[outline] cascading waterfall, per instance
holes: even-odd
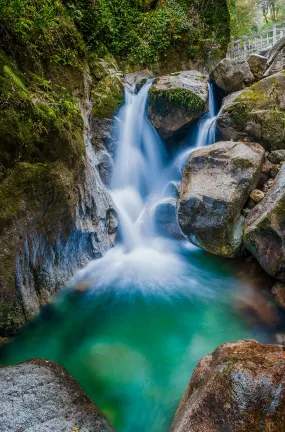
[[[177,250],[178,246],[175,242],[160,236],[156,233],[154,217],[154,206],[168,198],[164,192],[167,184],[173,180],[180,180],[175,177],[167,159],[166,151],[163,143],[147,116],[147,105],[148,93],[153,81],[149,80],[137,94],[125,90],[125,104],[121,109],[116,119],[115,136],[117,143],[117,154],[113,173],[111,193],[117,208],[120,220],[121,240],[120,244],[106,253],[103,258],[89,263],[83,270],[78,273],[72,283],[77,283],[88,280],[92,284],[97,291],[101,289],[106,290],[115,283],[118,288],[123,286],[129,290],[132,282],[146,290],[151,287],[157,293],[160,287],[163,291],[172,290],[174,286],[180,290],[186,286],[191,293],[195,292],[196,282],[191,278],[191,285],[188,278],[191,272],[188,264]],[[215,104],[213,90],[210,83],[209,88],[209,112],[200,120],[196,136],[189,149],[177,158],[182,168],[184,159],[198,146],[207,145],[215,141]],[[209,295],[205,287],[205,295]]]
[[[118,210],[121,228],[121,242],[106,252],[103,257],[92,261],[73,278],[67,290],[63,291],[57,300],[36,318],[32,326],[28,326],[0,360],[2,365],[21,362],[29,358],[45,358],[59,362],[71,372],[107,416],[119,432],[165,432],[170,426],[176,408],[188,383],[192,371],[199,359],[225,341],[256,337],[261,341],[268,342],[268,331],[240,318],[244,301],[247,307],[259,301],[261,294],[250,290],[250,281],[240,276],[240,268],[236,268],[229,262],[216,257],[211,257],[188,242],[179,242],[158,236],[153,219],[153,207],[165,197],[169,182],[181,180],[181,170],[193,148],[213,143],[215,114],[213,93],[210,86],[209,112],[199,122],[196,135],[185,152],[179,155],[174,163],[180,164],[180,172],[173,170],[173,163],[169,161],[162,142],[146,116],[147,97],[151,82],[147,82],[137,95],[126,92],[126,102],[118,114],[115,133],[117,138],[117,155],[112,183],[112,195]],[[92,185],[92,177],[98,173],[91,173],[97,160],[87,139],[87,152],[89,157],[90,181],[84,196],[86,205],[80,212],[85,215],[96,201]],[[72,254],[76,255],[76,249],[69,249]],[[89,230],[89,223],[81,228]],[[93,222],[100,223],[100,217]]]

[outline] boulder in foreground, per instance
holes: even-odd
[[[0,369],[0,401],[1,409],[0,418],[1,430],[9,432],[21,431],[38,432],[52,431],[57,432],[65,432],[77,429],[82,432],[114,432],[114,430],[89,398],[84,393],[82,389],[66,370],[57,364],[49,361],[41,360],[33,360],[14,366]]]
[[[185,169],[179,191],[178,210],[178,219],[181,230],[194,245],[201,247],[211,253],[227,257],[233,257],[241,253],[244,219],[241,212],[250,194],[255,188],[259,179],[264,159],[264,149],[259,145],[254,143],[234,142],[221,142],[195,151],[190,158]]]
[[[203,358],[196,368],[186,391],[176,413],[171,431],[180,432],[284,432],[285,394],[285,354],[281,346],[275,345],[263,345],[253,340],[246,340],[233,343],[228,343],[217,348],[214,353]]]
[[[208,91],[208,84],[207,77],[198,71],[183,71],[185,72],[175,73],[157,78],[149,93],[149,116],[152,123],[163,138],[168,138],[176,131],[185,125],[200,117],[207,111]]]

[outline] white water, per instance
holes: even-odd
[[[76,281],[89,281],[90,285],[97,289],[108,289],[113,286],[126,288],[129,294],[134,287],[149,292],[150,289],[156,292],[170,290],[173,295],[174,287],[194,293],[198,285],[208,285],[202,282],[204,276],[202,269],[199,274],[195,268],[195,278],[191,274],[193,270],[183,256],[183,247],[197,249],[188,244],[177,248],[175,242],[157,235],[153,218],[153,209],[157,203],[167,198],[164,192],[168,183],[173,180],[173,163],[169,169],[164,145],[148,118],[146,113],[148,92],[153,83],[147,82],[137,95],[125,91],[125,104],[118,114],[115,135],[117,139],[117,152],[113,175],[111,193],[117,208],[120,221],[121,241],[119,245],[107,252],[103,258],[89,263],[76,277]],[[194,143],[176,159],[182,165],[186,156],[190,154],[194,147],[200,147],[214,142],[215,136],[214,124],[215,118],[214,98],[212,89],[209,85],[209,112],[200,121]],[[199,288],[199,295],[204,295]],[[205,295],[209,295],[205,287]]]

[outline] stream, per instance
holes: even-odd
[[[103,257],[91,262],[74,277],[53,303],[42,308],[41,313],[21,331],[13,343],[1,349],[1,364],[8,365],[39,357],[59,362],[77,379],[85,391],[106,415],[118,432],[165,432],[169,430],[175,411],[188,383],[194,368],[201,357],[211,352],[221,343],[246,338],[255,338],[262,342],[272,342],[274,333],[278,330],[278,315],[266,291],[266,283],[259,283],[251,274],[251,266],[242,260],[230,261],[211,256],[185,240],[172,240],[158,235],[154,214],[156,205],[172,197],[173,188],[167,186],[179,183],[186,162],[193,149],[215,143],[215,118],[217,111],[213,89],[209,86],[209,112],[199,121],[186,146],[171,158],[162,141],[148,119],[146,113],[148,92],[152,84],[149,80],[137,94],[126,91],[125,103],[118,113],[114,132],[117,142],[117,154],[112,178],[111,193],[118,210],[120,222],[120,242]]]

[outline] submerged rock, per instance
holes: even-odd
[[[214,83],[226,93],[230,93],[238,91],[243,89],[247,86],[251,85],[255,80],[254,76],[246,60],[238,60],[225,58],[219,63],[211,73],[210,78]]]
[[[271,150],[281,149],[285,147],[285,131],[283,123],[281,120],[285,114],[285,98],[284,94],[285,86],[285,72],[280,72],[256,83],[251,87],[240,92],[237,92],[225,98],[221,111],[217,119],[217,126],[222,133],[225,139],[230,139],[239,140],[245,138],[256,141],[263,145],[266,149]]]
[[[264,151],[260,145],[254,143],[232,142],[220,142],[208,147],[200,149],[192,153],[185,169],[179,191],[178,210],[178,220],[182,231],[192,243],[214,254],[229,257],[234,257],[240,253],[242,245],[244,218],[241,214],[243,208],[251,192],[257,186],[264,159]]]
[[[246,220],[244,236],[245,246],[256,258],[267,273],[276,278],[285,281],[285,229],[284,225],[285,217],[285,165],[283,165],[273,185],[265,197],[249,214]]]
[[[154,219],[156,226],[157,232],[161,235],[170,237],[179,238],[183,237],[178,223],[177,216],[177,209],[176,211],[177,203],[177,198],[166,198],[158,203],[154,211]]]
[[[285,311],[285,284],[281,282],[277,282],[272,288],[272,294],[276,303],[279,307]]]
[[[81,388],[70,374],[58,364],[49,361],[36,359],[26,362],[19,365],[0,369],[0,404],[4,408],[0,414],[0,422],[3,431],[18,431],[41,432],[48,431],[65,432],[75,430],[86,432],[115,432],[106,419],[90,399],[86,396]]]
[[[149,93],[149,116],[152,123],[159,132],[162,137],[167,138],[183,126],[198,118],[205,113],[207,109],[208,91],[208,86],[207,77],[198,71],[184,71],[157,78]]]
[[[284,428],[285,396],[285,356],[282,347],[277,345],[263,345],[253,340],[246,340],[222,345],[216,349],[214,353],[203,358],[198,364],[177,410],[171,430],[173,432],[236,432],[247,431],[253,432],[266,431],[283,432]]]

